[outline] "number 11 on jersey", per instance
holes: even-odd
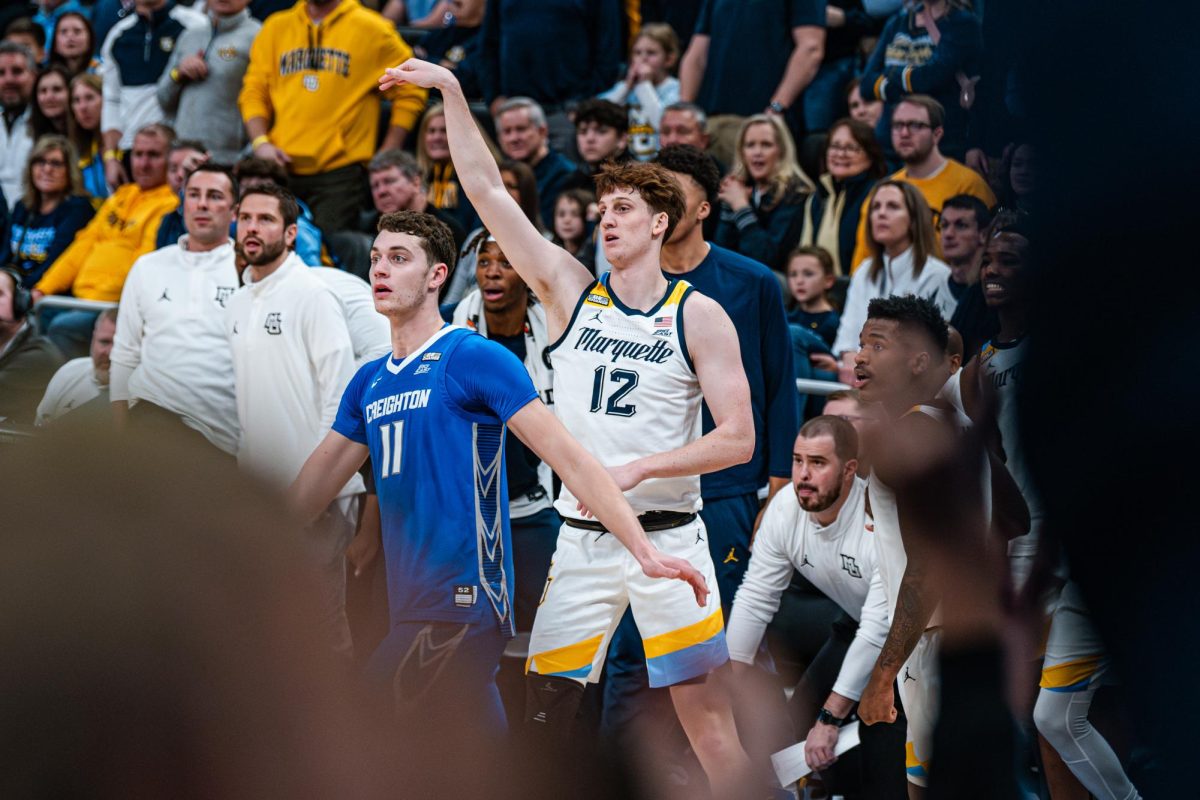
[[[380,428],[382,449],[381,454],[381,479],[399,474],[401,464],[403,420],[384,424]]]

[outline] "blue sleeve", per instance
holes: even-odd
[[[795,373],[790,333],[786,318],[780,286],[775,276],[765,276],[760,283],[760,307],[762,315],[761,348],[766,398],[766,432],[765,453],[769,475],[777,478],[791,476],[793,444],[799,427],[799,399],[794,380]]]
[[[95,211],[89,202],[82,198],[75,198],[65,201],[69,204],[65,215],[56,227],[55,235],[46,253],[45,268],[49,268],[73,241],[77,233],[89,223],[94,215]]]
[[[826,27],[826,0],[790,0],[788,9],[789,27],[794,28],[804,26]]]
[[[505,423],[518,411],[538,396],[524,365],[506,348],[479,335],[467,336],[452,352],[446,374],[447,386],[453,400],[470,413],[494,416]]]
[[[878,92],[884,69],[886,49],[894,37],[900,24],[907,18],[907,11],[901,10],[891,17],[887,22],[860,76],[859,92],[862,97],[868,100],[880,100],[884,99]]]
[[[716,0],[703,0],[703,4],[700,9],[694,30],[694,34],[707,36],[711,36],[712,30],[712,16],[713,12],[712,8],[713,4]]]
[[[939,22],[941,37],[929,61],[920,66],[892,67],[886,69],[887,83],[885,100],[895,101],[908,94],[942,94],[946,87],[954,84],[956,72],[961,71],[969,75],[977,68],[981,47],[981,34],[977,18],[969,12],[951,14]]]
[[[321,230],[311,221],[301,218],[298,222],[298,230],[295,245],[296,253],[307,266],[319,266],[323,265],[322,254],[323,243]]]
[[[363,397],[369,380],[378,370],[383,359],[377,359],[363,365],[356,373],[343,393],[333,425],[332,430],[352,441],[366,445],[368,444],[367,432],[363,415]]]
[[[727,246],[720,239],[732,239],[736,243],[732,249],[779,272],[786,268],[786,258],[791,246],[798,240],[803,221],[803,200],[786,199],[769,212],[757,213],[749,206],[733,214],[728,223],[722,213],[721,225],[718,229],[718,245]]]

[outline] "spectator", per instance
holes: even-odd
[[[0,131],[0,189],[11,206],[21,195],[21,175],[25,167],[33,143],[28,127],[31,111],[31,102],[33,84],[36,73],[36,64],[33,54],[24,46],[14,42],[2,41],[0,45],[0,105],[3,111],[3,127]]]
[[[162,215],[178,205],[178,198],[166,181],[167,150],[174,133],[164,124],[152,124],[135,134],[131,158],[133,182],[119,187],[103,204],[96,215],[34,287],[34,297],[70,293],[79,298],[114,302],[119,299],[127,273],[136,259],[152,249]],[[66,353],[73,356],[86,351],[97,313],[87,311],[60,311],[43,313],[41,321],[49,337]]]
[[[479,226],[478,218],[455,175],[447,140],[444,107],[436,102],[426,110],[419,127],[416,145],[416,156],[428,189],[429,200],[432,206],[455,214],[462,228],[469,231]],[[485,141],[498,161],[500,156],[492,140],[480,129]]]
[[[877,185],[868,198],[871,256],[852,277],[833,352],[841,363],[841,381],[853,384],[854,357],[859,349],[859,335],[866,320],[868,304],[873,298],[914,294],[931,300],[945,318],[952,315],[955,303],[945,286],[950,269],[935,257],[936,237],[931,211],[923,195],[913,184],[890,178]]]
[[[242,286],[226,304],[225,329],[232,351],[238,421],[241,429],[237,460],[242,470],[281,490],[293,482],[307,458],[331,428],[343,390],[354,373],[353,349],[345,318],[335,295],[292,251],[299,209],[289,191],[275,185],[243,190],[237,212],[237,255],[247,264]],[[322,580],[322,626],[336,651],[348,651],[350,643],[344,608],[345,586],[342,555],[354,532],[356,516],[354,499],[364,488],[357,474],[341,491],[323,523],[308,529],[310,551],[323,553],[318,559]]]
[[[98,64],[94,58],[96,50],[94,33],[90,21],[83,12],[72,11],[60,15],[55,25],[49,61],[51,65],[57,64],[65,67],[72,78],[86,71],[92,71]]]
[[[156,235],[155,248],[159,249],[177,243],[180,237],[186,233],[184,210],[182,206],[184,187],[187,176],[199,165],[209,160],[209,154],[201,142],[177,139],[171,145],[168,153],[167,180],[173,192],[179,197],[180,205],[163,216]]]
[[[504,160],[498,165],[502,180],[511,197],[516,201],[528,220],[548,239],[551,235],[545,228],[539,208],[538,187],[534,172],[522,161]],[[472,245],[477,243],[477,238],[484,231],[480,227],[467,236],[467,245],[460,253],[457,266],[449,280],[449,286],[443,298],[445,303],[458,302],[475,284],[475,249]]]
[[[551,148],[545,112],[539,104],[527,97],[513,97],[497,106],[494,119],[502,153],[507,159],[524,162],[533,170],[540,202],[539,212],[542,219],[552,219],[555,200],[560,192],[578,182],[577,166],[560,152]]]
[[[825,41],[825,21],[824,4],[815,0],[772,0],[751,4],[735,0],[706,0],[680,68],[680,93],[683,100],[695,102],[713,114],[753,115],[766,112],[782,115],[787,112],[816,75],[824,55]]]
[[[675,145],[687,145],[705,151],[709,148],[710,139],[707,129],[707,113],[695,103],[678,102],[667,106],[664,110],[659,132],[659,143],[660,149]]]
[[[627,161],[633,157],[627,151],[628,137],[627,126],[628,112],[624,107],[603,99],[589,99],[580,103],[575,112],[574,119],[576,130],[576,148],[581,157],[582,167],[589,175],[594,175],[605,161]]]
[[[82,173],[86,191],[98,202],[108,197],[110,193],[105,174],[100,148],[102,143],[100,132],[102,101],[102,80],[95,74],[84,73],[76,76],[70,84],[70,115],[68,119],[68,134],[79,158],[78,165]]]
[[[443,10],[435,13],[436,26],[425,35],[414,49],[418,57],[436,62],[454,71],[468,96],[472,98],[482,98],[483,92],[480,75],[482,67],[482,44],[480,35],[486,8],[486,0],[438,0]]]
[[[237,199],[237,186],[229,167],[201,164],[186,177],[183,203],[186,231],[176,242],[140,257],[129,273],[121,297],[121,315],[112,356],[113,365],[110,397],[116,422],[134,427],[165,420],[199,433],[212,446],[229,455],[236,453],[239,432],[234,393],[233,365],[224,331],[225,309],[239,283],[230,231]]]
[[[37,409],[35,424],[40,427],[48,424],[70,412],[94,401],[107,404],[111,362],[110,358],[117,324],[118,311],[115,307],[104,311],[98,316],[92,335],[89,355],[69,360],[54,374]]]
[[[36,141],[49,134],[65,135],[68,129],[69,107],[69,85],[71,77],[63,66],[51,65],[39,73],[34,81],[33,98],[29,123],[31,137]]]
[[[43,45],[47,42],[53,42],[58,23],[65,15],[70,14],[87,17],[89,9],[78,0],[41,0],[37,3],[38,9],[32,21],[41,27],[44,36]]]
[[[939,102],[925,95],[909,95],[899,102],[892,111],[893,121],[891,132],[893,148],[905,164],[902,168],[891,175],[890,179],[908,182],[919,189],[935,216],[939,214],[946,199],[957,194],[968,194],[980,198],[988,208],[996,207],[996,198],[982,177],[961,163],[943,155],[938,147],[943,134],[944,112]],[[868,256],[865,208],[860,220],[852,271]]]
[[[629,148],[633,156],[640,160],[649,160],[657,154],[659,147],[659,130],[665,108],[679,101],[679,80],[669,75],[679,58],[679,41],[671,26],[661,23],[652,23],[644,26],[635,39],[630,53],[628,73],[624,79],[599,97],[618,104],[626,104],[628,108],[628,130]]]
[[[251,46],[262,25],[251,17],[247,7],[249,0],[214,0],[207,3],[206,24],[186,30],[175,45],[166,68],[157,81],[157,97],[164,111],[176,120],[176,132],[182,138],[200,141],[218,163],[231,164],[236,161],[246,142],[242,121],[237,108],[237,98],[248,66]]]
[[[20,276],[6,268],[0,268],[0,420],[22,424],[32,424],[35,420],[36,407],[54,373],[64,362],[62,355],[50,340],[37,334],[35,327],[28,319],[31,303],[30,293],[20,286]]]
[[[571,104],[605,91],[618,76],[624,45],[620,37],[620,5],[609,0],[494,0],[487,4],[481,35],[483,95],[497,119],[510,98],[529,97],[540,105],[539,114],[551,147],[569,154],[574,146],[574,128],[567,114]],[[556,191],[543,208],[543,218],[549,218]],[[546,203],[546,188],[538,184]],[[506,149],[507,157],[518,158]]]
[[[826,172],[821,175],[817,192],[808,198],[799,242],[803,245],[822,247],[831,255],[836,276],[849,275],[865,199],[874,185],[886,172],[883,153],[874,137],[873,131],[864,123],[848,117],[834,123],[830,129],[825,158]]]
[[[451,231],[457,248],[461,249],[465,241],[466,233],[454,215],[429,204],[421,170],[415,157],[402,150],[388,150],[376,154],[368,164],[369,179],[374,208],[362,216],[359,228],[373,239],[380,216],[404,210],[426,213],[444,222]]]
[[[205,25],[204,17],[191,9],[165,0],[134,0],[134,10],[114,25],[103,42],[100,57],[103,82],[102,135],[106,178],[110,186],[114,188],[129,181],[122,153],[131,146],[135,132],[152,123],[162,122],[166,116],[157,98],[157,81],[164,72],[175,44],[186,30]]]
[[[29,17],[21,17],[9,23],[4,30],[4,40],[19,44],[29,49],[38,65],[45,63],[46,57],[45,46],[49,36],[42,27],[36,24]]]
[[[377,13],[363,7],[357,0],[306,1],[269,18],[254,42],[238,104],[256,157],[277,161],[290,172],[293,192],[311,207],[315,224],[328,233],[354,228],[365,205],[365,165],[375,152],[402,147],[425,104],[427,91],[411,85],[398,86],[381,95],[376,82],[385,69],[407,60],[413,53],[393,27]],[[376,148],[383,98],[391,102],[390,122],[381,144]]]
[[[94,210],[85,193],[73,148],[64,136],[50,135],[39,139],[31,153],[24,180],[26,191],[13,210],[10,234],[12,262],[21,278],[23,287],[30,290],[73,241],[77,233],[93,218]]]
[[[992,219],[991,213],[979,198],[969,195],[957,195],[945,201],[938,225],[943,257],[951,271],[947,286],[958,302],[951,320],[952,328],[958,331],[963,340],[963,348],[968,360],[979,352],[979,348],[997,332],[999,322],[994,311],[987,307],[979,278],[986,242],[986,233]]]
[[[828,347],[832,347],[839,327],[840,317],[830,302],[829,295],[836,277],[832,255],[821,247],[803,246],[793,251],[789,259],[786,275],[789,295],[795,306],[788,312],[788,322],[811,331],[822,339]]]
[[[553,221],[553,242],[566,250],[587,267],[594,272],[597,251],[590,232],[591,226],[588,220],[588,209],[596,203],[595,195],[586,189],[568,189],[558,196]]]
[[[450,322],[472,329],[505,347],[522,361],[540,398],[553,411],[552,369],[547,350],[552,343],[548,335],[545,310],[510,264],[494,239],[485,233],[475,251],[476,285],[453,309]],[[517,631],[529,631],[544,588],[562,520],[553,507],[553,487],[550,467],[542,461],[509,430],[505,433],[504,453],[515,570],[514,617]]]
[[[1007,149],[999,170],[1001,205],[1005,208],[1028,213],[1034,208],[1032,203],[1035,187],[1036,163],[1033,147],[1029,142],[1019,142],[1012,145]]]
[[[861,43],[863,38],[876,35],[882,26],[865,10],[863,0],[831,0],[826,6],[826,35],[823,59],[815,77],[803,95],[804,123],[806,132],[815,133],[827,131],[833,122],[849,112],[849,100],[846,89],[847,83],[853,80],[861,62]]]
[[[271,184],[286,190],[291,182],[287,172],[278,162],[256,157],[247,157],[236,163],[234,170],[241,192]],[[305,263],[311,266],[333,263],[325,255],[323,231],[315,225],[313,213],[303,201],[295,199],[301,212],[297,222],[297,233],[293,248],[297,256]]]
[[[351,341],[354,360],[357,367],[391,352],[391,339],[390,328],[387,318],[375,310],[374,295],[370,284],[351,272],[331,267],[310,267],[310,273],[320,279],[335,295],[343,312]]]
[[[979,20],[965,0],[930,0],[917,6],[905,6],[889,19],[860,78],[859,92],[865,99],[884,101],[885,111],[876,130],[878,140],[895,144],[889,131],[892,113],[903,98],[913,94],[933,96],[945,111],[945,136],[942,149],[955,158],[963,158],[967,149],[968,113],[974,94],[972,78],[979,75],[982,40]]]
[[[874,99],[865,99],[859,90],[860,80],[856,77],[849,82],[846,87],[848,112],[850,117],[869,126],[873,132],[884,110],[882,101]]]
[[[814,191],[811,182],[798,165],[793,141],[781,116],[760,114],[749,117],[741,127],[733,170],[720,184],[721,216],[715,238],[717,243],[781,272],[785,269],[787,254],[799,237],[804,221],[803,211],[806,197]]]

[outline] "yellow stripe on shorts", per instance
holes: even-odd
[[[715,636],[723,630],[723,614],[719,607],[714,613],[704,620],[689,626],[644,639],[643,643],[647,659],[664,656],[707,641]]]

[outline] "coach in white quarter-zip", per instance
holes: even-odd
[[[246,264],[242,286],[229,300],[224,327],[232,350],[238,414],[241,427],[238,460],[241,470],[282,491],[293,482],[307,458],[331,428],[343,392],[355,370],[354,352],[345,316],[332,290],[292,251],[299,209],[293,194],[274,185],[248,189],[241,198],[237,214],[237,253]],[[353,534],[357,515],[357,498],[365,489],[357,473],[342,489],[336,501],[309,532],[309,548],[324,577],[323,618],[336,650],[349,651],[350,641],[344,608],[343,553]]]
[[[228,168],[205,164],[193,171],[185,181],[183,213],[187,233],[179,242],[146,254],[135,262],[124,284],[111,361],[110,398],[118,425],[128,420],[132,426],[168,412],[226,454],[235,455],[239,429],[235,404],[232,356],[224,332],[224,310],[238,285],[233,245],[228,235],[236,200],[237,184]]]

